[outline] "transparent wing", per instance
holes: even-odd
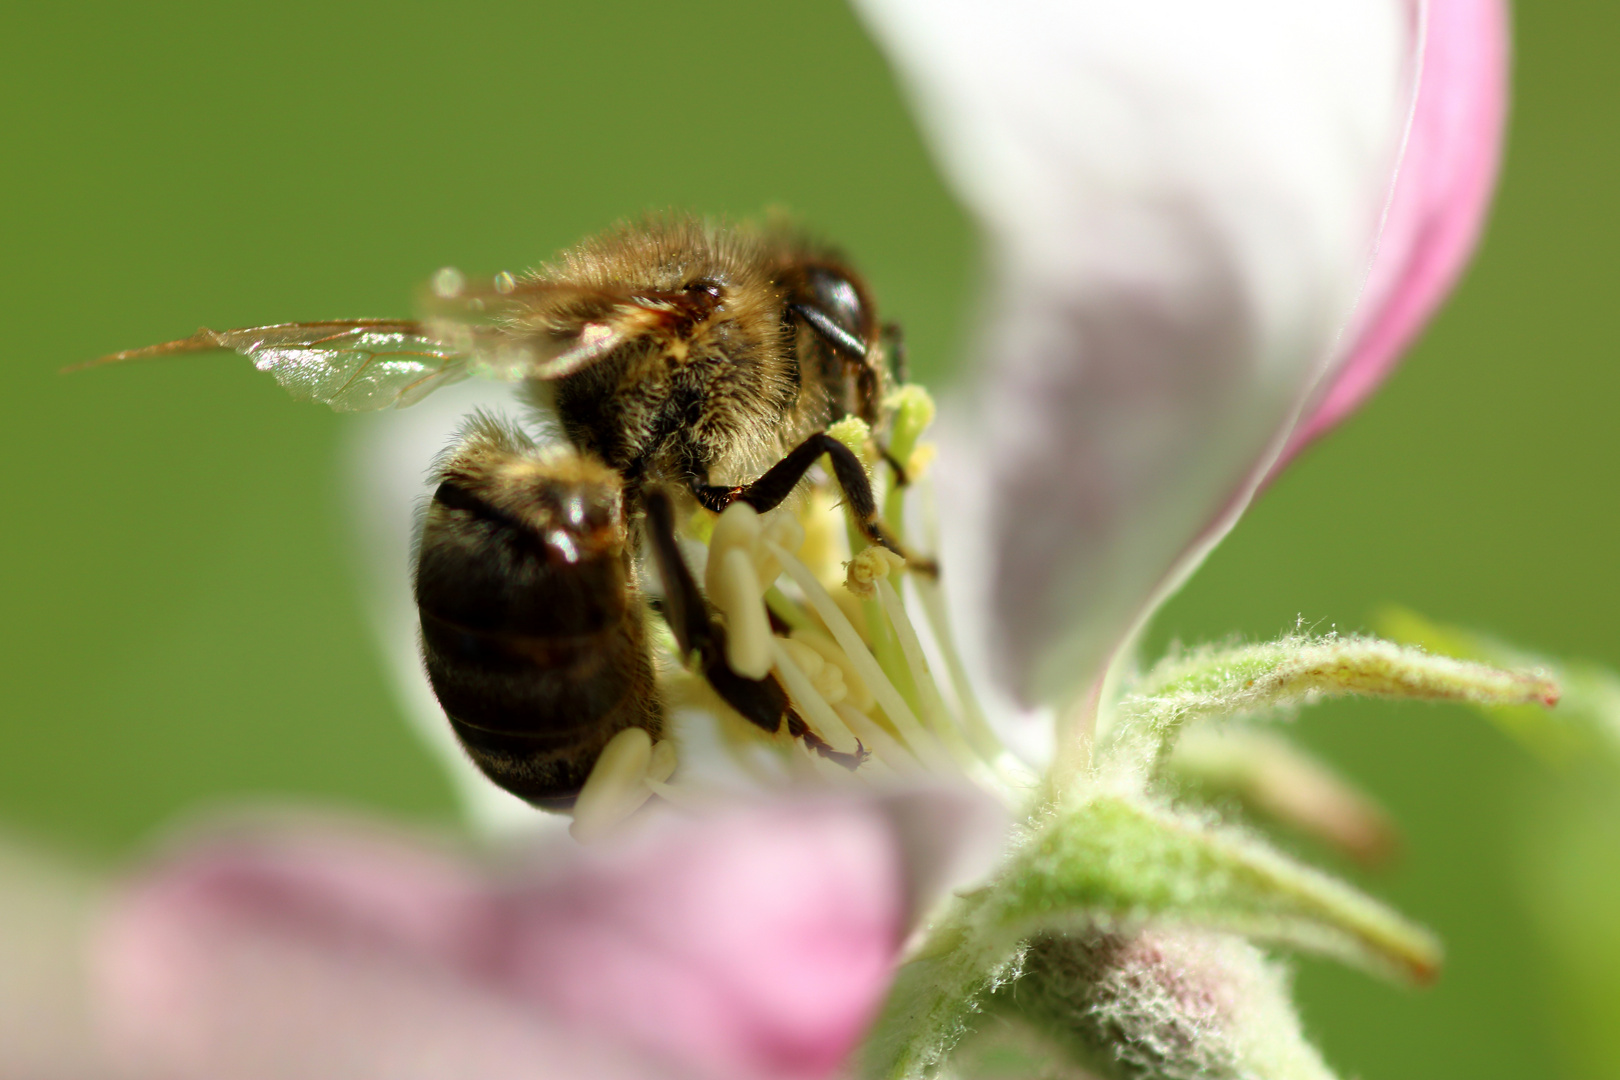
[[[221,331],[204,328],[188,338],[113,354],[67,370],[215,349],[232,350],[250,358],[259,370],[269,372],[294,398],[328,405],[338,411],[369,411],[409,406],[438,388],[480,373],[502,379],[556,380],[586,368],[661,320],[678,317],[683,294],[542,280],[515,281],[510,274],[497,275],[490,284],[469,287],[456,271],[441,271],[422,296],[422,320],[368,319],[279,324]]]
[[[230,349],[250,358],[259,370],[269,372],[294,398],[326,404],[338,411],[368,411],[409,406],[439,387],[464,379],[482,366],[467,347],[441,340],[419,322],[395,320],[344,320],[323,322],[293,323],[220,331],[203,328],[190,338],[109,355],[82,367],[214,349]]]
[[[663,319],[679,317],[681,306],[691,302],[686,294],[637,288],[627,284],[582,283],[499,274],[487,283],[470,283],[456,270],[449,268],[440,271],[418,297],[418,309],[431,335],[477,358],[480,365],[498,376],[554,381],[590,366]]]

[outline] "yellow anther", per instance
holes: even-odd
[[[729,505],[719,516],[709,540],[709,555],[705,573],[705,586],[712,596],[715,589],[715,578],[727,552],[739,548],[752,557],[759,544],[762,531],[758,513],[746,503],[738,501]]]
[[[702,507],[696,507],[686,521],[686,535],[706,545],[710,542],[717,518],[716,514]]]
[[[850,659],[830,636],[817,630],[795,630],[792,634],[793,641],[813,649],[830,665],[834,665],[839,669],[849,702],[853,707],[863,712],[869,711],[873,707],[874,698],[856,671]]]
[[[908,481],[913,482],[925,475],[928,468],[937,455],[937,446],[931,442],[925,442],[918,445],[905,464]]]
[[[875,455],[869,426],[859,417],[847,416],[828,427],[827,434],[849,447],[856,455],[866,469],[870,470],[873,466]]]
[[[835,576],[839,565],[846,556],[844,520],[843,512],[837,508],[835,498],[822,487],[812,488],[804,502],[799,521],[807,533],[797,550],[783,545],[778,545],[790,553],[794,553],[821,578],[830,579]]]
[[[578,842],[587,843],[605,836],[638,809],[652,793],[645,783],[653,753],[652,738],[644,729],[633,727],[621,731],[608,741],[582,787],[576,801],[570,832]]]
[[[873,544],[866,548],[847,564],[845,585],[851,593],[864,599],[876,598],[875,582],[902,568],[905,560],[895,553]]]
[[[802,642],[793,638],[780,640],[780,645],[798,667],[812,680],[818,676],[827,664],[826,660],[819,652]]]
[[[930,395],[922,386],[912,383],[901,387],[884,401],[885,408],[891,411],[889,451],[899,460],[908,464],[922,432],[934,421],[935,405]]]
[[[749,552],[739,547],[732,547],[721,555],[717,571],[708,574],[710,599],[725,616],[727,624],[726,645],[727,664],[736,674],[752,679],[764,678],[771,666],[771,629],[764,601],[764,593]],[[714,567],[714,557],[711,553],[710,568]]]

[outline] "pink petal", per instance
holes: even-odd
[[[560,1075],[607,1080],[650,1074],[605,1048],[580,1040],[459,974],[463,943],[486,903],[471,867],[381,832],[308,826],[222,836],[186,851],[136,884],[111,907],[95,956],[108,1041],[132,1074],[186,1080],[285,1080],[305,1076],[406,1079],[454,1075],[493,1080],[537,1075],[534,1062],[546,1062]]]
[[[1280,465],[1359,406],[1391,372],[1402,353],[1451,289],[1478,240],[1497,177],[1508,97],[1509,15],[1502,0],[1431,0],[1427,5],[1420,80],[1406,145],[1363,300],[1355,343],[1320,403],[1293,435]]]
[[[628,849],[588,855],[572,872],[539,889],[523,888],[508,899],[495,968],[515,989],[555,1016],[589,1025],[607,1018],[627,1036],[683,1060],[731,1066],[789,1078],[827,1075],[851,1051],[882,1000],[903,929],[905,901],[897,840],[889,825],[861,806],[824,806],[811,818],[797,808],[728,816],[699,831],[643,835]]]
[[[192,847],[133,886],[113,909],[97,956],[109,1028],[125,1056],[172,1077],[620,1076],[811,1077],[826,1075],[848,1054],[883,998],[906,920],[908,899],[901,833],[879,803],[759,806],[700,821],[664,818],[617,848],[587,851],[562,845],[534,850],[513,872],[494,877],[461,858],[403,837],[332,825],[251,830]]]

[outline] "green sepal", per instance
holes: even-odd
[[[1246,723],[1198,724],[1185,732],[1163,762],[1159,776],[1181,798],[1190,797],[1202,803],[1239,807],[1246,816],[1308,836],[1365,865],[1381,865],[1400,847],[1397,826],[1375,800],[1324,762],[1273,730]]]
[[[1286,857],[1233,830],[1218,827],[1119,795],[1099,793],[1067,810],[1058,810],[1014,859],[975,915],[976,922],[1007,940],[1023,940],[1043,931],[1129,931],[1144,925],[1180,925],[1228,932],[1334,957],[1374,972],[1418,982],[1430,981],[1438,971],[1442,952],[1434,936],[1352,887]]]
[[[999,988],[983,1004],[988,1020],[975,1022],[972,1031],[952,1053],[952,1073],[977,1080],[1013,1080],[1031,1076],[1099,1080],[1334,1080],[1334,1075],[1305,1036],[1290,998],[1288,970],[1240,937],[1203,931],[1151,929],[1136,934],[1042,935],[1030,943],[1019,978]],[[1022,1073],[1011,1071],[1021,1065],[1036,1065]]]
[[[1325,697],[1356,695],[1407,700],[1448,701],[1494,706],[1553,705],[1559,698],[1559,685],[1541,669],[1512,671],[1470,661],[1434,655],[1417,648],[1371,638],[1333,636],[1317,639],[1298,637],[1228,649],[1202,648],[1161,660],[1117,705],[1099,745],[1100,765],[1153,765],[1186,725],[1199,719],[1253,715],[1309,703]]]
[[[1028,942],[1059,935],[1134,934],[1146,929],[1230,933],[1334,957],[1377,973],[1420,983],[1433,979],[1442,957],[1435,937],[1359,891],[1279,854],[1237,832],[1178,815],[1130,796],[1097,791],[1068,808],[1049,810],[999,875],[973,892],[955,897],[928,931],[924,945],[899,969],[892,991],[862,1050],[860,1075],[875,1080],[905,1080],[933,1075],[991,993],[1017,977]]]
[[[1600,665],[1581,661],[1555,661],[1520,650],[1490,637],[1465,629],[1436,623],[1406,609],[1388,607],[1376,619],[1379,629],[1394,639],[1447,656],[1494,665],[1536,670],[1558,685],[1563,694],[1552,711],[1521,704],[1477,703],[1482,713],[1505,732],[1548,761],[1557,764],[1567,762],[1597,743],[1606,743],[1613,752],[1620,753],[1620,675]]]

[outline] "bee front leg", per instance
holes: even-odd
[[[667,492],[655,489],[646,496],[646,533],[665,590],[663,612],[684,658],[696,654],[702,674],[723,700],[750,722],[771,734],[780,731],[785,718],[789,734],[826,759],[854,770],[867,758],[867,751],[858,743],[854,754],[836,751],[808,726],[791,704],[783,687],[772,673],[761,679],[749,679],[734,672],[725,660],[726,629],[710,616],[707,604],[679,548],[675,533],[673,504]]]
[[[938,574],[937,563],[910,553],[894,538],[881,521],[872,487],[860,460],[848,446],[823,431],[810,436],[752,484],[736,488],[712,487],[694,487],[694,493],[700,502],[709,509],[719,511],[732,502],[740,500],[762,513],[775,508],[789,495],[812,465],[824,454],[831,459],[834,475],[844,493],[846,502],[863,537],[902,556],[913,570],[933,576]]]

